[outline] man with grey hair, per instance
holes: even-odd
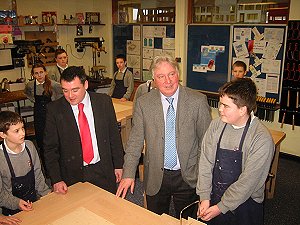
[[[123,167],[124,173],[116,194],[124,198],[129,188],[132,194],[134,189],[134,181],[136,169],[139,162],[141,151],[145,141],[147,148],[144,159],[145,172],[144,177],[144,185],[148,209],[158,214],[169,213],[170,200],[172,196],[174,204],[177,218],[179,218],[180,211],[186,206],[198,199],[195,190],[197,181],[201,142],[205,132],[211,121],[210,109],[207,102],[206,96],[194,90],[179,85],[179,67],[177,62],[169,56],[158,56],[153,59],[151,70],[157,89],[150,92],[138,98],[134,107],[133,122],[132,128],[125,152],[124,163]],[[183,217],[190,216],[196,217],[196,208],[191,208]]]

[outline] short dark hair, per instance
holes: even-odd
[[[247,66],[245,62],[241,61],[237,60],[239,61],[237,61],[232,65],[232,69],[234,69],[236,67],[243,67],[244,71],[247,71]]]
[[[57,56],[61,54],[66,53],[67,56],[67,53],[64,49],[60,48],[58,49],[56,49],[55,52],[55,58],[57,58]]]
[[[126,56],[123,54],[118,54],[115,58],[115,59],[119,59],[120,58],[124,60],[125,63],[126,61]]]
[[[219,90],[219,96],[222,97],[226,95],[227,96],[233,100],[234,104],[235,104],[240,108],[244,106],[248,107],[247,108],[247,111],[249,115],[252,111],[256,112],[256,103],[257,91],[255,83],[253,82],[251,78],[238,78],[224,84]]]
[[[74,80],[77,76],[79,78],[82,84],[84,84],[87,79],[87,76],[83,68],[81,67],[73,66],[69,66],[71,67],[66,68],[61,75],[60,80],[64,80],[68,82],[70,82]]]
[[[23,123],[23,119],[22,118],[18,113],[11,111],[1,111],[0,114],[0,132],[6,133],[9,129],[11,125],[15,125],[19,123]]]

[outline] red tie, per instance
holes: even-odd
[[[81,140],[83,155],[83,159],[88,165],[92,160],[94,156],[93,151],[93,149],[91,135],[88,122],[85,114],[83,111],[84,104],[83,103],[79,103],[78,106],[79,112],[78,116],[78,120],[80,132]]]

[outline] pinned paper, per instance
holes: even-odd
[[[262,40],[264,38],[264,34],[260,34],[260,33],[257,28],[258,27],[254,27],[253,29],[252,27],[252,31],[254,35],[254,39],[258,41]]]
[[[248,57],[249,55],[248,50],[246,46],[245,42],[235,42],[234,41],[233,46],[235,53],[236,57],[240,58],[244,57]]]

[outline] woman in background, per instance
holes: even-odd
[[[34,78],[34,80],[27,82],[24,92],[30,101],[34,102],[34,119],[35,135],[42,163],[44,166],[43,145],[43,136],[44,128],[46,117],[46,105],[50,102],[55,100],[59,98],[63,95],[60,83],[58,83],[48,78],[48,74],[44,65],[42,64],[36,64],[32,66],[31,74]]]

